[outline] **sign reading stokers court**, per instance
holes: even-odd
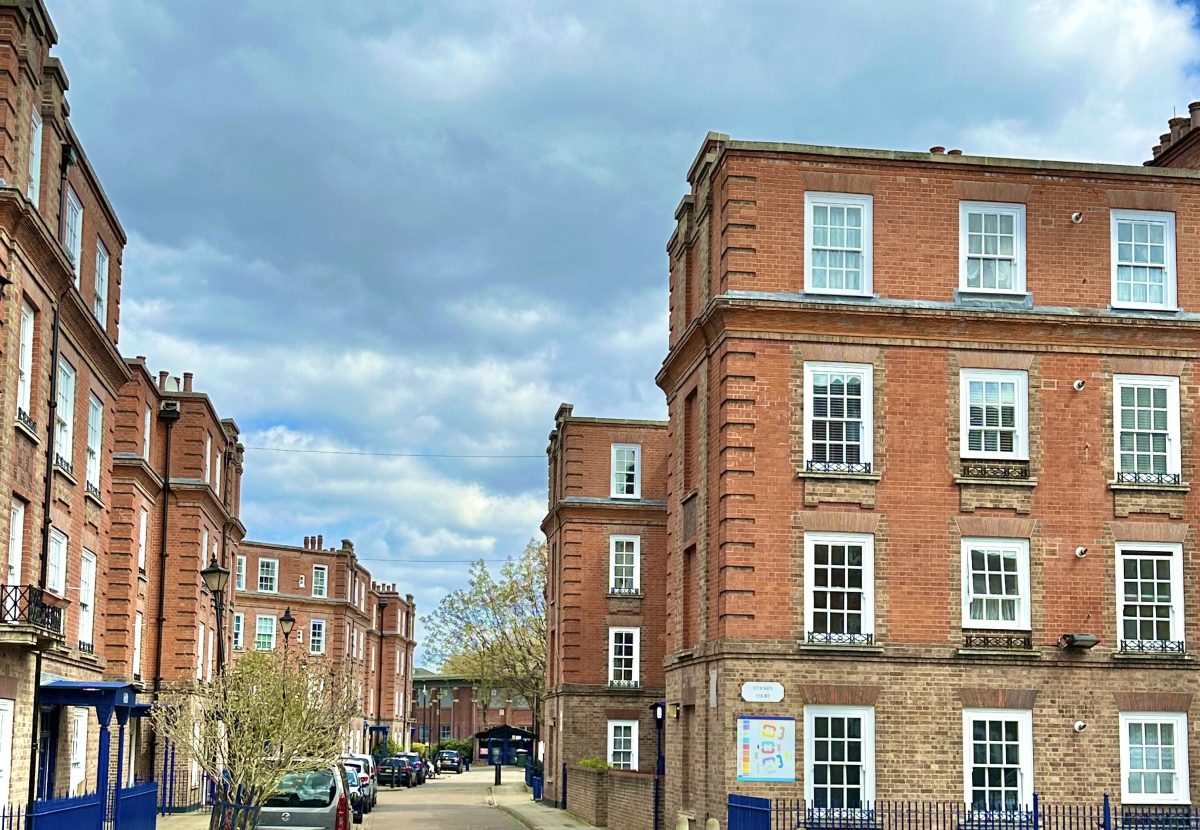
[[[748,702],[768,702],[773,703],[782,702],[784,695],[784,688],[782,684],[777,682],[747,682],[742,684],[741,691],[741,698]]]
[[[738,717],[737,736],[738,743],[737,782],[795,782],[795,719],[788,717],[747,717]]]

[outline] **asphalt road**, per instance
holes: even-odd
[[[447,773],[414,788],[380,788],[377,806],[358,828],[368,830],[431,830],[524,830],[524,825],[500,809],[487,805],[488,789],[493,780],[493,769],[486,766],[475,766],[470,773],[457,774]]]

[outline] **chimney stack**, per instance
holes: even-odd
[[[1200,101],[1196,101],[1189,104],[1188,107],[1191,125],[1191,129],[1195,129],[1200,128]]]
[[[193,388],[193,372],[185,372],[183,375],[183,392],[192,392]]]
[[[945,147],[939,145],[935,145],[928,150],[932,154],[945,154]]]
[[[1176,117],[1169,119],[1170,134],[1172,142],[1177,141],[1184,136],[1190,128],[1191,122],[1191,118]]]
[[[315,548],[319,550],[323,550],[323,535],[317,535],[315,538]]]
[[[310,537],[305,535],[303,543],[303,547],[306,549],[310,549]]]
[[[160,391],[166,391],[166,382],[169,375],[168,371],[160,371],[158,378],[158,387]]]
[[[956,156],[962,156],[962,149],[951,149],[947,151],[947,155]]]

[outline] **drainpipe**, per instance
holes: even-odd
[[[176,401],[176,406],[171,408],[160,407],[158,418],[166,425],[162,520],[160,551],[159,587],[155,662],[154,693],[156,701],[161,688],[162,678],[162,656],[163,630],[165,626],[165,585],[168,559],[169,505],[171,493],[171,447],[173,425],[182,417]]]

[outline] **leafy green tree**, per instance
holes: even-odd
[[[432,659],[440,662],[442,671],[458,674],[475,681],[485,702],[493,689],[512,693],[526,700],[533,709],[536,729],[539,706],[545,692],[546,648],[547,635],[545,599],[547,548],[544,541],[531,540],[519,557],[509,557],[494,574],[481,559],[470,566],[468,586],[449,593],[423,621],[425,627],[424,650]]]

